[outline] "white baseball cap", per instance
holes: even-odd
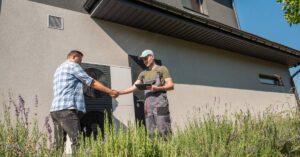
[[[140,56],[139,57],[139,58],[143,58],[148,56],[149,55],[155,56],[154,55],[154,54],[152,50],[147,49],[145,50],[144,50]]]

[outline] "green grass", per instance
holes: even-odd
[[[150,137],[145,131],[144,127],[138,127],[129,123],[128,128],[115,128],[115,124],[109,125],[106,121],[104,135],[99,135],[96,140],[92,138],[81,139],[81,145],[76,156],[97,157],[157,157],[161,156],[166,157],[200,157],[204,156],[215,157],[224,157],[228,156],[233,157],[242,156],[261,157],[300,156],[299,117],[297,113],[291,111],[282,113],[275,113],[267,112],[259,117],[252,116],[249,112],[243,113],[241,112],[234,115],[214,116],[210,113],[201,119],[193,119],[188,122],[185,128],[174,130],[174,134],[167,138],[163,138],[156,134]],[[0,126],[0,156],[61,156],[60,153],[52,149],[50,134],[39,131],[44,130],[37,127],[36,121],[30,125],[26,122],[26,114],[15,114],[12,121],[10,112],[7,108],[1,115]],[[15,102],[10,102],[11,106]]]

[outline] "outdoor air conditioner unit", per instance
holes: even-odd
[[[84,135],[89,136],[93,133],[96,138],[97,134],[97,127],[99,127],[103,132],[104,126],[104,121],[105,113],[107,113],[109,117],[111,115],[112,105],[112,98],[107,94],[103,92],[94,89],[88,86],[84,85],[83,87],[83,91],[85,100],[86,109],[87,113],[82,117],[81,122],[81,126],[83,130]],[[82,63],[81,65],[85,72],[94,79],[100,82],[106,86],[110,88],[111,88],[111,78],[110,67],[105,65],[92,64],[86,63]]]
[[[87,111],[99,111],[110,110],[112,106],[112,101],[111,97],[107,94],[103,92],[94,89],[85,85],[83,87],[83,91],[85,98],[86,107]],[[94,64],[82,63],[82,67],[89,76],[105,85],[106,86],[110,88],[111,86],[111,82],[110,67],[105,65],[98,65]]]

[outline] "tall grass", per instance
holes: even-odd
[[[249,112],[241,112],[231,116],[226,115],[222,116],[215,116],[211,113],[200,119],[191,119],[187,124],[185,128],[177,129],[174,134],[169,137],[160,137],[157,133],[153,135],[148,135],[144,127],[139,127],[133,124],[128,124],[128,128],[116,128],[114,124],[110,124],[106,121],[105,128],[103,135],[99,134],[96,139],[92,138],[81,138],[81,144],[75,156],[98,157],[157,157],[161,156],[166,157],[186,157],[207,156],[211,157],[254,156],[272,157],[289,156],[300,156],[299,116],[296,112],[288,111],[280,113],[266,112],[260,116],[254,116]],[[24,106],[25,102],[20,95],[17,104],[11,97],[8,105],[4,104],[5,111],[0,120],[0,156],[61,156],[60,152],[56,152],[51,145],[52,141],[50,125],[45,125],[48,133],[40,132],[44,129],[39,129],[35,119],[31,125],[26,120],[27,111]],[[15,115],[12,117],[10,110],[10,105],[15,107]],[[46,119],[47,124],[49,119]]]
[[[189,156],[210,156],[214,157],[235,156],[300,156],[299,150],[300,142],[297,142],[299,131],[299,121],[298,117],[294,112],[278,113],[269,113],[265,114],[260,117],[253,117],[249,112],[236,114],[234,117],[223,116],[218,118],[210,114],[202,119],[194,119],[183,129],[177,130],[175,134],[169,138],[165,139],[156,134],[152,138],[146,133],[144,128],[131,126],[126,129],[122,128],[117,130],[114,128],[106,129],[104,139],[100,136],[95,140],[87,140],[81,147],[78,154],[80,156],[131,156],[144,156],[148,157],[167,156],[173,157],[180,156],[184,157]]]
[[[31,156],[51,156],[54,152],[49,147],[49,139],[47,133],[43,133],[38,126],[37,121],[37,117],[32,118],[34,119],[30,123],[28,119],[29,115],[29,108],[26,108],[25,102],[21,96],[18,96],[17,101],[16,101],[11,93],[9,93],[9,102],[7,105],[4,101],[2,106],[3,110],[1,113],[0,122],[0,157],[15,157],[20,156],[24,157]],[[14,112],[11,111],[12,107],[14,110]],[[37,104],[37,98],[36,101]],[[14,115],[11,114],[14,113]]]

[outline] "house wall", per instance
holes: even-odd
[[[289,93],[290,89],[288,67],[283,65],[251,57],[245,56],[232,52],[196,43],[186,41],[121,25],[92,18],[82,10],[63,7],[57,3],[53,4],[45,3],[41,0],[37,1],[3,0],[0,17],[0,71],[2,75],[0,83],[1,102],[8,101],[8,96],[9,89],[15,97],[19,94],[23,96],[28,106],[33,107],[35,103],[35,95],[37,95],[39,104],[38,114],[42,119],[48,115],[52,99],[52,79],[54,71],[65,59],[66,54],[72,49],[81,50],[85,55],[83,61],[89,63],[111,65],[113,70],[112,88],[121,89],[130,84],[128,72],[128,55],[138,55],[145,49],[151,49],[156,53],[156,58],[162,60],[162,63],[168,67],[175,83],[175,90],[168,93],[173,126],[183,126],[189,116],[195,115],[200,116],[213,109],[216,114],[222,114],[227,110],[231,112],[248,109],[255,113],[262,112],[271,105],[278,106],[272,109],[280,111],[296,105],[294,95]],[[121,119],[124,125],[126,120],[133,119],[131,114],[133,110],[132,94],[115,99],[120,107],[116,109],[117,118]],[[259,73],[266,74],[279,74],[283,79],[284,87],[260,84],[258,77]],[[51,29],[47,27],[47,14],[64,17],[64,30]],[[84,1],[78,0],[76,4],[83,5]],[[124,78],[127,80],[125,84],[121,83]],[[60,1],[64,4],[68,1]]]
[[[43,1],[3,0],[0,17],[0,53],[2,57],[0,57],[0,65],[1,79],[0,83],[1,103],[4,98],[8,104],[8,94],[10,90],[16,100],[19,94],[25,99],[26,105],[30,107],[32,112],[36,112],[34,108],[35,104],[35,95],[37,95],[39,108],[37,112],[41,118],[40,125],[42,126],[44,122],[44,117],[49,116],[49,111],[53,96],[52,85],[53,75],[56,69],[66,58],[67,53],[71,50],[76,49],[82,51],[84,54],[83,62],[97,64],[113,66],[113,71],[118,71],[125,74],[126,80],[122,80],[123,84],[121,84],[112,79],[112,88],[116,86],[120,88],[131,85],[131,76],[128,64],[127,53],[116,43],[91,19],[89,15],[82,10],[77,6],[83,6],[84,0],[70,1],[74,6],[70,8],[64,8],[68,1],[56,1],[56,3],[49,1]],[[48,28],[47,23],[48,14],[64,17],[64,29],[62,30]],[[129,114],[128,110],[133,110],[132,101],[132,95],[128,95],[118,100],[119,107],[115,112],[121,113],[120,108]],[[125,123],[124,115],[120,116],[119,115],[114,118],[121,118]],[[132,119],[134,115],[126,115],[126,118]],[[117,76],[113,73],[115,77],[120,77],[124,75]]]
[[[120,47],[130,55],[138,55],[145,49],[152,49],[155,53],[156,59],[162,60],[162,63],[168,67],[175,83],[175,90],[168,93],[173,124],[183,126],[186,122],[188,116],[202,116],[212,110],[215,114],[220,115],[226,113],[231,113],[248,110],[253,113],[258,114],[267,110],[276,111],[281,111],[293,108],[295,109],[296,105],[295,96],[289,92],[291,88],[288,66],[244,55],[200,44],[182,40],[121,25],[103,21],[95,20],[103,30],[105,30]],[[259,74],[263,74],[272,75],[276,74],[282,77],[284,86],[278,86],[261,84],[259,80]]]
[[[239,28],[238,23],[237,17],[235,14],[234,8],[232,4],[232,0],[204,0],[205,5],[204,6],[206,10],[207,13],[203,14],[204,13],[198,13],[194,11],[192,11],[183,7],[183,3],[181,2],[184,0],[156,0],[156,1],[167,4],[169,5],[197,16],[201,16],[209,19],[217,21],[235,28]]]

